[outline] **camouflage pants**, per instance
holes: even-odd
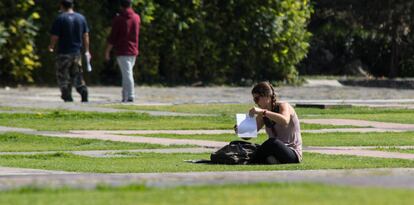
[[[57,56],[56,63],[56,71],[57,81],[60,88],[65,88],[72,87],[72,85],[77,88],[85,86],[85,82],[83,78],[82,64],[81,55],[77,54],[61,54]]]
[[[61,97],[65,102],[69,102],[73,101],[71,92],[72,88],[72,84],[78,92],[82,97],[82,102],[87,102],[87,89],[83,78],[82,61],[80,54],[61,54],[57,56],[56,63],[56,71],[57,81],[62,94]]]

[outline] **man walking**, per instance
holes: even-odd
[[[136,57],[139,53],[138,47],[139,43],[140,20],[140,16],[131,8],[131,0],[120,0],[121,8],[121,13],[113,19],[112,25],[112,29],[109,37],[107,47],[105,53],[105,59],[110,61],[110,53],[113,47],[115,52],[117,62],[120,68],[122,76],[122,102],[133,102],[135,97],[134,85],[133,70],[134,64],[135,66]]]
[[[61,98],[66,102],[73,102],[72,93],[72,85],[74,85],[77,91],[81,96],[81,102],[88,102],[88,93],[83,76],[81,54],[82,44],[84,49],[86,57],[90,59],[89,46],[89,29],[85,17],[73,10],[74,3],[73,0],[60,0],[60,6],[61,12],[58,16],[53,24],[51,31],[51,38],[48,51],[53,52],[56,44],[58,44],[56,63],[56,70],[57,80],[61,93]]]

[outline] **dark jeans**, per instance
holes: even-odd
[[[254,163],[265,164],[273,164],[277,162],[268,159],[269,156],[273,156],[278,162],[283,164],[288,163],[299,163],[298,157],[297,157],[296,153],[282,142],[281,141],[274,138],[270,138],[264,142],[258,149],[257,151],[256,151]]]

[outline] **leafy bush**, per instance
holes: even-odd
[[[0,3],[0,28],[0,63],[1,67],[0,72],[0,78],[2,82],[8,81],[21,82],[33,82],[32,71],[40,66],[39,59],[35,49],[34,39],[37,34],[37,27],[34,23],[36,19],[40,18],[39,14],[33,10],[34,6],[34,0],[2,0]]]
[[[191,84],[199,82],[203,84],[249,84],[254,81],[265,80],[294,82],[297,78],[296,64],[303,59],[307,52],[310,34],[305,28],[311,13],[311,9],[307,0],[270,0],[262,1],[240,0],[191,0],[135,0],[133,7],[141,15],[142,23],[140,38],[140,52],[134,72],[137,83],[177,85],[182,84]],[[117,1],[109,0],[105,1],[99,0],[79,1],[75,2],[75,10],[85,15],[90,26],[92,61],[94,71],[86,75],[88,83],[117,83],[121,81],[118,70],[114,61],[104,62],[103,53],[110,28],[111,20],[119,7]],[[54,55],[47,52],[50,26],[57,15],[58,1],[54,0],[44,0],[35,2],[41,16],[39,31],[36,41],[42,69],[34,72],[34,77],[38,83],[54,83]]]
[[[149,1],[141,0],[136,2],[136,7],[143,19],[141,38],[141,55],[138,59],[138,68],[141,72],[138,76],[139,80],[145,82],[162,82],[170,84],[186,84],[200,81],[206,83],[233,83],[240,84],[265,79],[295,81],[297,77],[295,66],[307,53],[309,33],[305,28],[311,13],[307,0],[279,0],[257,1],[246,0],[230,1],[215,0],[205,1],[200,0],[190,1],[176,1],[172,0],[162,1]]]
[[[413,48],[414,38],[412,17],[414,13],[414,1],[396,0],[361,1],[357,0],[315,0],[314,3],[315,12],[309,25],[309,29],[314,35],[311,42],[312,47],[310,50],[309,57],[301,67],[301,72],[309,74],[345,74],[347,66],[356,61],[361,63],[365,67],[375,76],[386,76],[391,77],[414,76],[413,69],[414,50]]]

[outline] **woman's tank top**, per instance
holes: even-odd
[[[286,127],[273,122],[274,123],[269,123],[270,120],[264,118],[264,121],[268,121],[266,123],[266,133],[268,134],[269,138],[271,137],[275,138],[279,140],[285,144],[295,152],[298,157],[299,161],[302,161],[302,141],[300,127],[300,123],[296,113],[292,113],[290,117],[290,121],[288,125]],[[274,110],[277,112],[279,111],[278,106],[275,106],[278,108]]]

